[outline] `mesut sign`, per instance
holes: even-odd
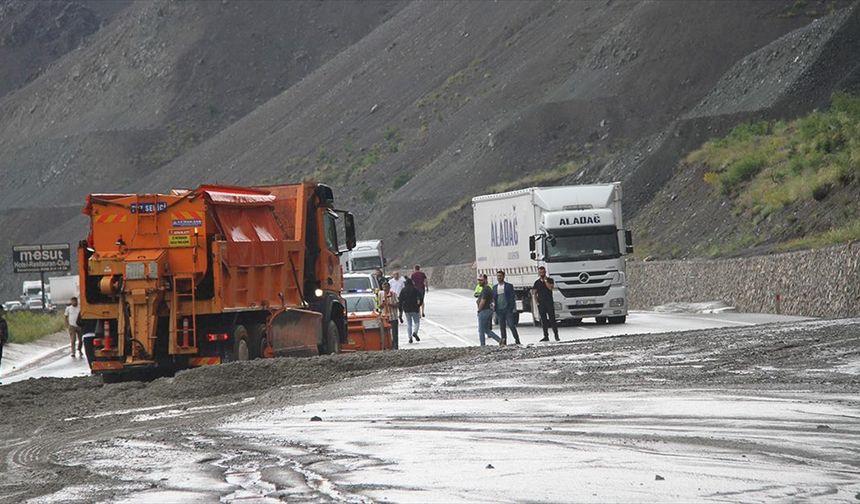
[[[13,264],[15,273],[46,272],[69,271],[71,264],[70,244],[21,245],[13,247]]]

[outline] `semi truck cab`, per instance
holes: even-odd
[[[613,210],[606,208],[577,208],[573,206],[567,210],[547,212],[542,215],[538,233],[529,239],[531,254],[555,281],[554,301],[557,317],[561,319],[572,319],[576,324],[586,317],[595,317],[598,323],[625,323],[627,314],[627,281],[624,255],[633,251],[631,233],[617,227]]]

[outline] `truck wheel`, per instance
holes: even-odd
[[[618,317],[609,317],[609,323],[612,324],[624,324],[626,321],[626,316],[620,316]]]
[[[581,325],[582,321],[582,319],[580,318],[574,318],[570,320],[570,325],[573,326],[577,326]]]
[[[320,351],[321,354],[334,354],[339,353],[340,347],[340,340],[339,329],[335,321],[329,321],[326,330],[324,337],[324,342]]]
[[[265,324],[255,324],[250,326],[249,337],[248,341],[249,345],[249,356],[251,359],[262,358],[264,357],[265,349],[268,344],[265,331]]]
[[[597,317],[596,316],[595,321],[598,325],[606,324],[607,322],[607,317]]]
[[[233,335],[233,346],[231,354],[231,361],[247,361],[251,359],[251,352],[249,342],[249,337],[247,329],[242,325],[237,325],[234,330]]]

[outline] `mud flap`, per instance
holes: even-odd
[[[287,309],[277,313],[270,321],[268,331],[270,345],[275,356],[314,356],[319,354],[318,341],[322,341],[322,315],[317,312],[298,309]]]

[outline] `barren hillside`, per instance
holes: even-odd
[[[714,2],[232,2],[141,2],[118,11],[75,50],[59,57],[37,78],[0,100],[0,168],[6,181],[0,189],[0,226],[15,226],[28,208],[57,208],[50,220],[11,234],[19,241],[76,240],[86,232],[72,205],[89,192],[159,190],[208,182],[251,184],[315,178],[335,186],[343,206],[358,210],[363,237],[383,237],[393,260],[439,263],[471,260],[471,195],[534,184],[624,180],[628,214],[636,216],[672,178],[679,161],[707,140],[750,118],[791,118],[827,104],[833,91],[857,84],[858,11],[857,2],[775,0]],[[4,292],[21,279],[7,275]],[[682,218],[669,225],[686,226]]]

